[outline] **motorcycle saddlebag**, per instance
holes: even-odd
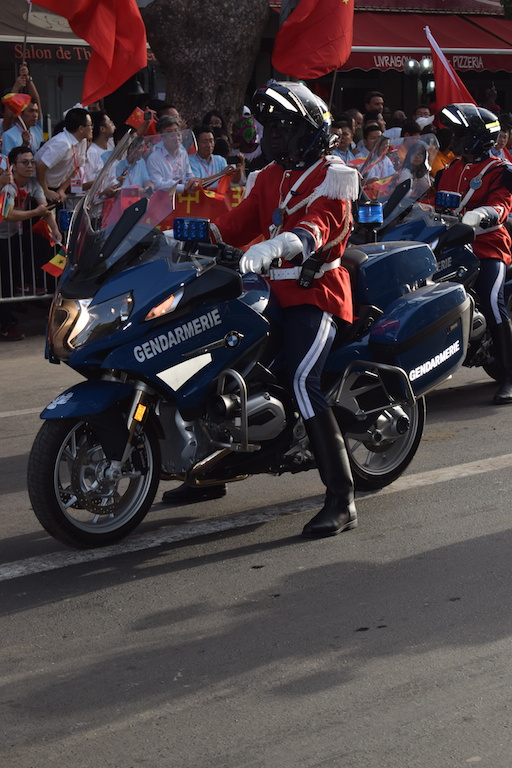
[[[385,313],[372,328],[369,341],[371,349],[376,361],[397,366],[405,370],[415,394],[419,396],[431,390],[456,371],[463,363],[468,343],[471,320],[471,303],[463,287],[454,283],[428,284],[390,304]]]

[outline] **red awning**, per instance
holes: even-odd
[[[477,17],[468,17],[468,20],[477,24],[481,28],[503,41],[512,47],[512,21],[493,16],[479,16]]]
[[[512,71],[512,20],[494,17],[473,16],[467,17],[460,15],[450,17],[449,24],[446,16],[431,14],[356,12],[354,16],[354,36],[351,56],[341,70],[362,69],[397,70],[402,71],[406,60],[430,54],[430,49],[423,29],[429,25],[432,34],[456,71]]]

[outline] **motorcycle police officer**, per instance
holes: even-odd
[[[320,537],[334,535],[357,526],[353,481],[346,447],[336,419],[321,390],[320,378],[336,332],[333,316],[340,325],[352,323],[352,302],[349,276],[340,261],[352,227],[351,202],[358,197],[358,173],[328,153],[332,139],[330,132],[331,121],[326,104],[302,84],[271,80],[254,94],[253,114],[264,127],[262,150],[271,163],[249,177],[246,196],[239,206],[211,224],[212,239],[241,247],[264,235],[265,240],[250,246],[240,261],[240,271],[266,274],[282,309],[284,321],[284,345],[288,374],[323,484],[326,488],[325,502],[321,510],[302,530],[305,537]],[[164,493],[164,502],[183,499],[182,488]]]
[[[497,116],[488,110],[473,104],[451,104],[440,110],[439,115],[440,122],[454,132],[450,148],[458,158],[436,175],[435,187],[442,191],[459,193],[462,197],[458,211],[463,213],[462,223],[475,227],[476,240],[473,245],[474,254],[480,259],[480,272],[474,287],[480,299],[482,311],[486,319],[492,337],[494,357],[501,363],[504,373],[500,388],[493,398],[494,404],[512,404],[512,329],[504,298],[504,284],[507,264],[510,264],[512,239],[505,223],[512,210],[512,165],[490,155],[490,150],[494,145],[501,129]]]

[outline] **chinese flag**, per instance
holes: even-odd
[[[300,0],[298,5],[284,22],[276,37],[272,58],[273,67],[284,74],[300,79],[314,79],[329,73],[343,65],[349,57],[352,45],[353,29],[354,0]]]
[[[37,0],[37,4],[66,18],[75,34],[86,41],[93,49],[87,68],[83,84],[82,103],[88,105],[110,94],[122,85],[133,75],[147,65],[146,33],[144,24],[135,0]]]
[[[137,106],[135,109],[129,116],[124,123],[136,129],[137,129],[141,126],[144,121],[144,111]],[[155,114],[152,110],[151,120],[145,132],[146,135],[156,135],[156,125]]]
[[[142,109],[137,106],[135,109],[129,116],[125,121],[125,125],[126,124],[136,129],[138,129],[144,121],[144,113]]]
[[[2,103],[10,109],[17,118],[21,114],[32,101],[33,97],[28,94],[18,93],[10,93],[1,98]]]
[[[435,109],[437,111],[450,104],[457,103],[476,103],[473,98],[451,66],[427,26],[425,29],[426,36],[431,48],[434,71],[435,87],[436,96]],[[432,103],[430,106],[434,112],[434,106]]]

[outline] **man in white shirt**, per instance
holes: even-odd
[[[35,156],[37,177],[47,199],[52,202],[64,202],[67,196],[66,191],[71,184],[71,192],[81,191],[86,158],[87,140],[92,138],[92,119],[90,113],[82,108],[72,108],[66,113],[63,131],[50,138],[37,152]]]
[[[113,135],[115,130],[115,125],[108,115],[105,110],[99,110],[91,114],[93,125],[92,138],[92,142],[87,151],[86,158],[83,189],[86,190],[90,187],[104,166],[103,154],[111,147],[109,141]]]
[[[169,190],[175,186],[177,194],[197,189],[198,183],[191,170],[187,152],[182,145],[182,141],[178,118],[164,116],[156,124],[156,130],[163,138],[157,145],[147,160],[147,167],[151,178],[155,183],[155,190]]]
[[[225,158],[219,155],[213,154],[215,142],[213,131],[207,126],[203,126],[194,130],[197,144],[197,152],[190,156],[190,168],[196,179],[204,179],[216,175],[224,170],[227,166],[227,162]],[[235,184],[240,183],[243,170],[242,167],[232,175],[231,181]],[[217,189],[217,182],[209,188]],[[239,163],[242,166],[243,155]]]

